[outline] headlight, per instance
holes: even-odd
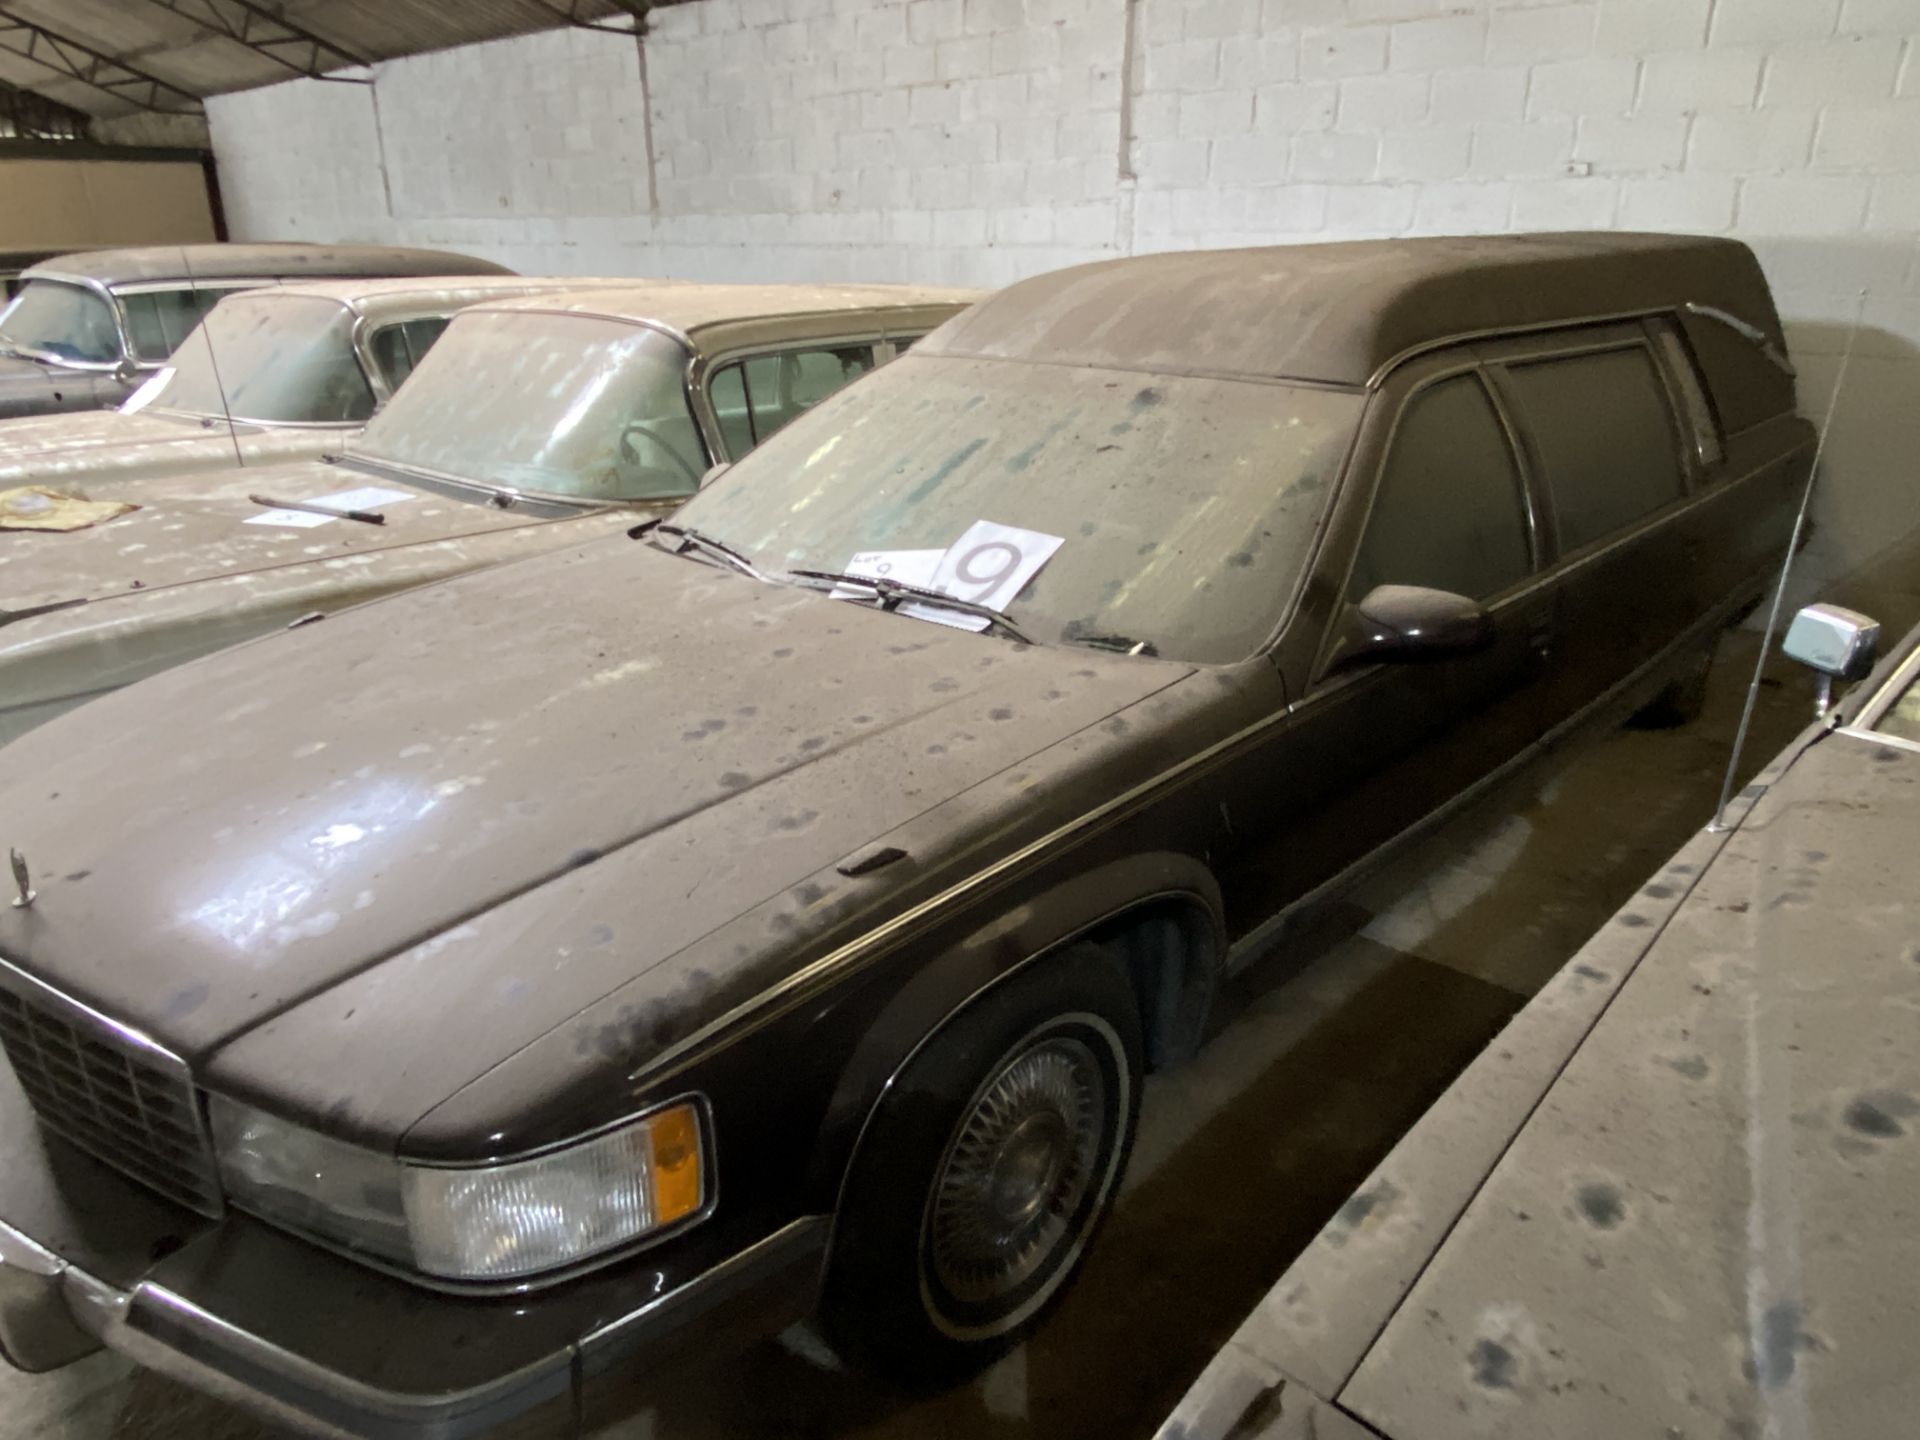
[[[566,1267],[696,1215],[706,1203],[706,1168],[700,1112],[691,1102],[678,1102],[602,1133],[525,1159],[484,1166],[452,1168],[411,1163],[324,1137],[257,1110],[215,1096],[210,1115],[224,1187],[233,1204],[291,1229],[438,1277],[477,1281],[510,1281]]]

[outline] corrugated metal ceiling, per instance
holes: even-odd
[[[315,0],[0,0],[0,80],[101,118],[146,111],[195,113],[199,97],[268,84],[310,73],[578,23],[610,22],[623,28],[648,7],[637,0]]]

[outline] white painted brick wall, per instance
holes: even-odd
[[[1920,0],[1136,0],[1135,50],[1128,63],[1123,0],[704,0],[657,11],[646,47],[653,131],[650,169],[637,45],[625,37],[566,30],[380,65],[373,88],[298,82],[208,102],[231,227],[237,236],[384,239],[470,248],[532,271],[903,279],[989,283],[1106,255],[1166,248],[1440,231],[1628,227],[1730,233],[1752,241],[1773,277],[1815,412],[1861,290],[1869,291],[1867,330],[1854,374],[1867,400],[1843,406],[1834,470],[1814,558],[1831,574],[1920,523],[1920,502],[1896,467],[1919,446],[1920,283]]]

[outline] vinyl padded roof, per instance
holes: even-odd
[[[40,276],[95,281],[108,286],[164,280],[291,279],[308,277],[459,275],[513,275],[513,271],[491,262],[449,252],[408,247],[265,242],[156,246],[88,251],[55,257],[22,272],[24,279]]]
[[[1571,234],[1443,237],[1162,254],[1090,264],[1015,283],[944,326],[917,347],[917,353],[974,356],[1104,368],[1364,386],[1397,356],[1460,336],[1678,308],[1690,302],[1726,311],[1780,341],[1779,321],[1758,263],[1745,245],[1722,239],[1643,234]]]

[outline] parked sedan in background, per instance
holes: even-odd
[[[1913,631],[1840,708],[1808,728],[1597,933],[1410,1131],[1272,1288],[1159,1431],[1160,1440],[1574,1440],[1617,1435],[1889,1437],[1913,1433],[1912,1323],[1920,1260],[1911,1204],[1920,1187],[1920,1052],[1912,1042],[1920,979],[1913,921],[1913,859],[1920,843],[1920,634]],[[1863,618],[1816,605],[1789,631],[1787,652],[1851,679],[1858,646],[1806,647],[1805,638],[1863,630]]]
[[[1757,591],[1785,548],[1810,453],[1765,281],[1745,246],[1704,238],[1564,236],[1394,242],[1151,256],[1074,269],[1011,286],[784,429],[664,521],[389,599],[159,677],[0,750],[0,822],[37,898],[0,916],[0,986],[16,997],[19,1091],[0,1094],[0,1214],[29,1270],[9,1344],[55,1361],[103,1339],[188,1380],[357,1434],[473,1431],[523,1411],[591,1418],[594,1382],[728,1305],[772,1326],[818,1297],[829,1336],[851,1358],[923,1379],[982,1365],[1032,1325],[1074,1270],[1118,1185],[1146,1068],[1193,1048],[1224,977],[1385,851],[1579,720],[1656,694]],[[36,1036],[72,1037],[97,1086],[130,1066],[170,1124],[157,1138],[117,1112],[102,1124],[32,1067]],[[776,424],[801,381],[746,365],[734,424]],[[632,448],[671,474],[684,440],[649,420]],[[496,443],[495,477],[539,476],[544,453]],[[371,436],[392,422],[476,311],[465,314]],[[114,1214],[110,1243],[75,1217]],[[472,442],[439,429],[450,462]]]
[[[161,476],[310,458],[341,449],[391,396],[458,310],[471,304],[598,282],[475,276],[353,280],[297,284],[237,293],[220,302],[136,395],[119,409],[0,420],[0,490],[19,485],[53,486],[94,497],[136,495],[124,486]]]
[[[397,396],[337,458],[156,479],[124,488],[130,512],[71,532],[0,531],[0,741],[90,696],[286,624],[449,575],[617,531],[683,503],[712,465],[742,456],[759,439],[961,309],[973,293],[883,286],[717,286],[667,283],[592,288],[472,307],[458,315]]]
[[[125,401],[147,375],[160,368],[216,302],[234,291],[279,281],[376,276],[512,274],[504,266],[448,252],[397,247],[278,244],[207,244],[92,251],[56,257],[32,266],[18,276],[18,291],[0,313],[0,418],[117,406]]]

